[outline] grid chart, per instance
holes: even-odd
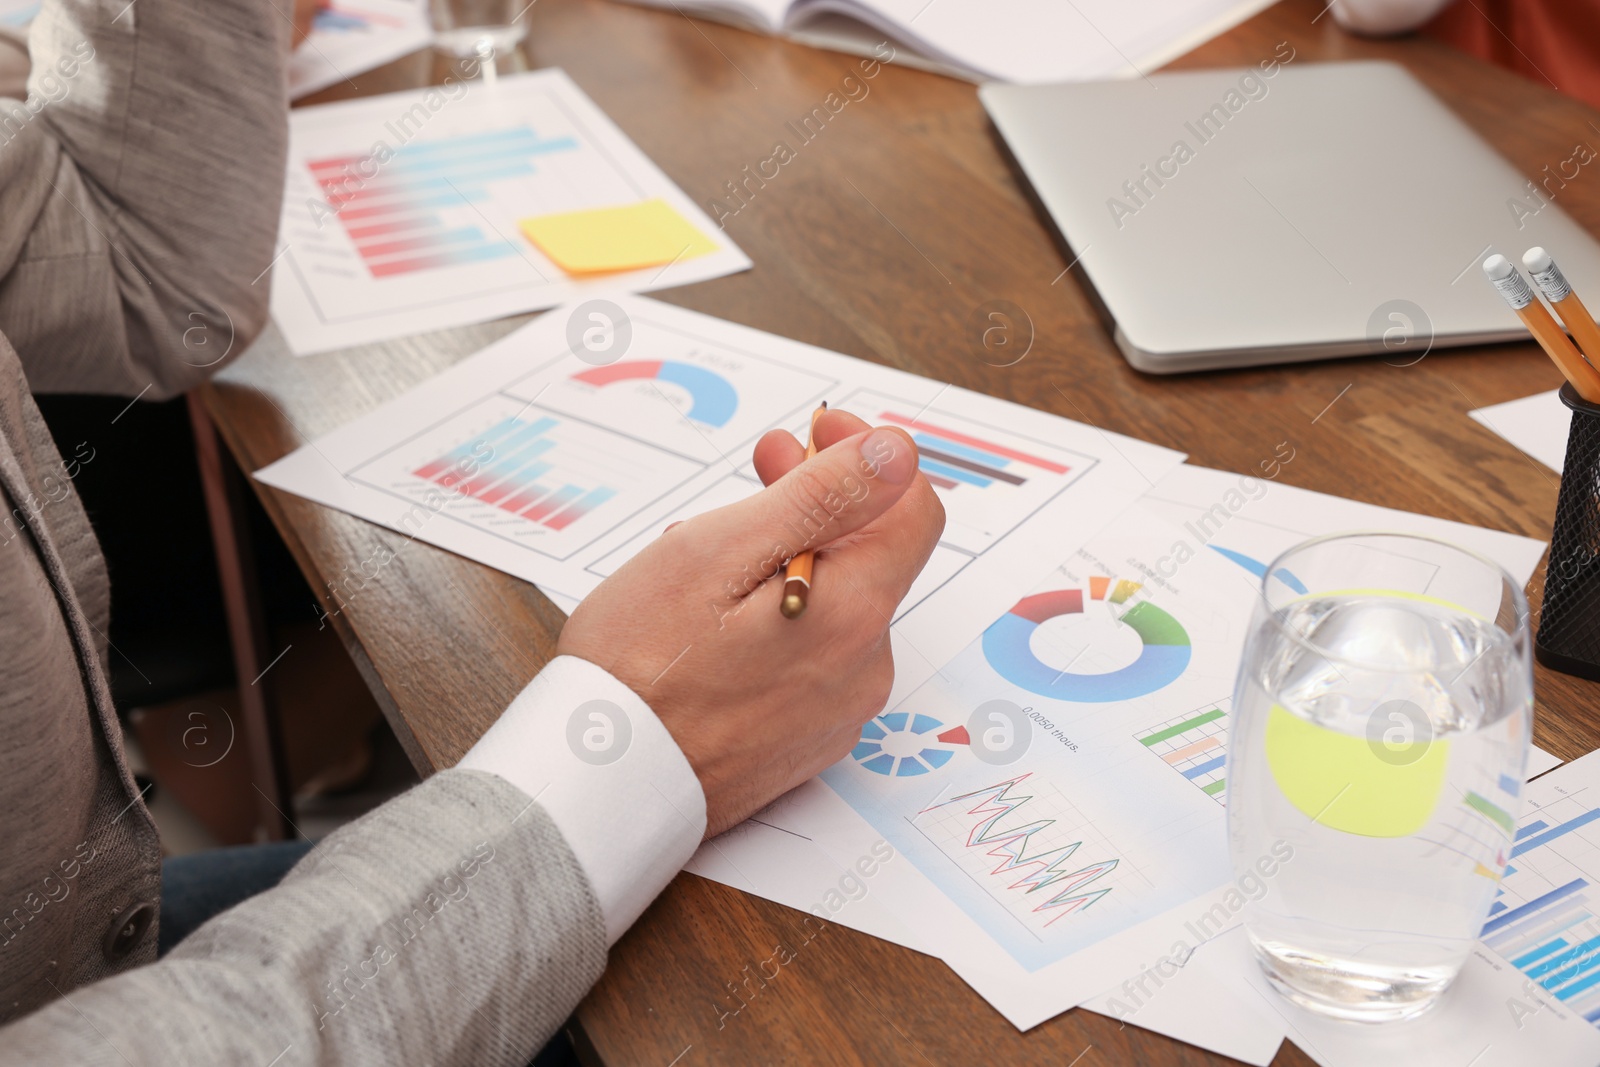
[[[1146,748],[1220,804],[1226,804],[1226,758],[1229,700],[1224,700],[1160,724],[1133,736]]]
[[[1530,813],[1516,832],[1500,892],[1480,936],[1484,943],[1594,1026],[1600,1027],[1600,917],[1592,872],[1600,862],[1600,824],[1600,808],[1592,808],[1573,797],[1562,797]]]

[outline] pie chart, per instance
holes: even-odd
[[[1066,702],[1099,703],[1135,699],[1160,689],[1179,678],[1190,663],[1192,650],[1188,633],[1172,615],[1146,599],[1118,615],[1105,611],[1105,627],[1125,626],[1132,630],[1143,646],[1136,659],[1125,667],[1102,673],[1080,673],[1043,663],[1032,649],[1031,640],[1039,625],[1060,616],[1085,614],[1085,589],[1075,588],[1044,592],[1025,597],[985,631],[982,640],[983,654],[992,668],[1009,682],[1032,693]],[[1087,599],[1119,605],[1140,588],[1136,583],[1091,577]]]
[[[918,713],[893,712],[880,715],[864,725],[860,740],[851,753],[851,757],[866,770],[886,776],[899,777],[923,775],[945,765],[952,757],[956,747],[970,743],[965,726],[944,729],[944,724],[931,716]]]
[[[714,371],[685,362],[669,360],[637,360],[595,367],[572,376],[572,380],[580,381],[592,386],[601,387],[624,381],[655,380],[675,385],[689,393],[691,405],[686,414],[688,419],[713,427],[725,426],[738,408],[738,392],[727,379]]]

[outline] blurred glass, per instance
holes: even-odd
[[[528,34],[529,12],[533,5],[527,0],[429,0],[436,47],[460,60],[476,58],[479,62],[482,76],[486,81],[496,78],[501,63],[516,55],[516,50]]]

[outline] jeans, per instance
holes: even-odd
[[[292,867],[314,847],[314,841],[297,840],[223,848],[163,860],[158,955],[163,957],[178,943],[211,918],[249,898],[276,886]]]

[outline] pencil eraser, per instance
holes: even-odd
[[[1542,246],[1536,246],[1524,252],[1523,265],[1532,273],[1543,273],[1549,270],[1553,265],[1553,259]]]
[[[1515,269],[1505,256],[1497,253],[1484,260],[1482,268],[1491,281],[1500,281],[1514,273]]]

